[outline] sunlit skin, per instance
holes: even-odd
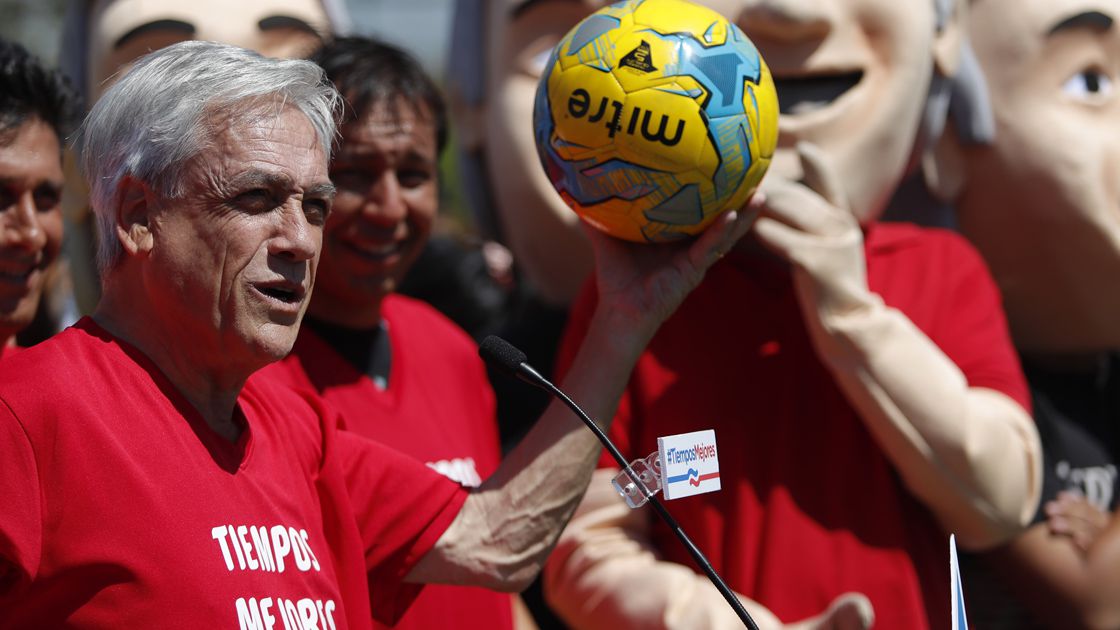
[[[821,147],[844,187],[844,200],[862,222],[877,219],[900,180],[913,146],[934,65],[935,19],[932,2],[898,2],[894,0],[712,0],[698,2],[715,9],[739,25],[756,44],[773,72],[782,106],[778,151],[772,169],[794,179],[800,178],[800,167],[792,149],[798,141],[809,141]],[[531,122],[533,95],[550,50],[573,25],[606,2],[571,0],[494,0],[489,3],[487,67],[488,108],[481,117],[491,185],[507,237],[520,264],[541,281],[545,297],[560,303],[571,298],[591,265],[589,249],[577,226],[578,220],[553,191],[536,158]]]
[[[251,49],[272,57],[303,57],[317,46],[329,29],[328,19],[321,3],[317,0],[195,0],[189,2],[138,0],[96,0],[91,15],[88,60],[89,92],[95,100],[111,83],[105,81],[145,53],[183,40],[201,40],[218,41]]]
[[[322,259],[311,314],[316,318],[352,328],[369,328],[379,324],[381,301],[396,289],[405,274],[419,256],[429,238],[438,207],[438,170],[435,126],[426,106],[416,107],[400,100],[395,106],[377,105],[361,118],[342,127],[340,146],[330,168],[331,179],[338,188],[333,211],[324,231]]]
[[[105,297],[94,316],[100,324],[145,351],[191,401],[213,401],[215,389],[230,393],[228,409],[249,374],[289,353],[309,299],[334,188],[327,174],[327,157],[307,117],[289,105],[280,112],[234,119],[219,131],[210,146],[183,169],[182,178],[185,194],[181,199],[164,199],[146,186],[129,179],[120,188],[121,201],[119,235],[127,254],[106,276]],[[132,299],[141,286],[144,300]]]
[[[63,178],[59,140],[55,130],[37,118],[30,118],[22,124],[0,143],[0,347],[11,342],[15,334],[31,322],[38,307],[47,269],[59,254],[63,233],[60,203]]]
[[[962,150],[965,182],[954,198],[961,229],[983,252],[1001,288],[1016,344],[1024,354],[1044,356],[1095,352],[1120,347],[1120,291],[1115,290],[1120,271],[1120,59],[1120,0],[1066,0],[1023,2],[1019,0],[978,0],[970,5],[971,40],[988,81],[996,123],[995,144]]]

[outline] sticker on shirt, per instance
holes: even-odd
[[[427,466],[465,487],[479,487],[482,481],[478,472],[473,458],[467,457],[433,462],[427,462]]]
[[[657,438],[664,498],[670,500],[721,490],[718,455],[714,430],[706,430]]]

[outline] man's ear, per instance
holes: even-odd
[[[951,119],[932,148],[924,153],[921,163],[922,174],[928,189],[937,199],[951,204],[960,196],[966,183],[966,161],[965,150]]]
[[[115,229],[117,237],[127,255],[133,256],[145,254],[151,250],[154,244],[150,227],[151,215],[155,207],[156,198],[149,186],[143,182],[131,176],[125,176],[118,186],[118,203],[115,210]]]
[[[954,76],[960,64],[961,54],[966,25],[968,0],[953,0],[952,9],[934,38],[933,52],[935,69],[941,76],[948,77]]]

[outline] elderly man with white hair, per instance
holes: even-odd
[[[562,407],[553,407],[489,480],[469,491],[407,457],[334,428],[332,413],[317,399],[248,376],[290,352],[308,301],[334,191],[327,169],[339,97],[311,62],[271,60],[235,47],[184,41],[144,57],[98,101],[82,129],[80,147],[98,221],[103,298],[94,314],[45,343],[5,360],[0,373],[0,619],[5,627],[132,627],[325,628],[368,627],[371,617],[392,622],[421,583],[437,581],[515,590],[532,580],[586,486],[600,446]],[[732,213],[699,240],[669,249],[636,248],[595,235],[604,304],[566,388],[596,417],[609,417],[640,349],[705,271],[747,228],[749,212]]]

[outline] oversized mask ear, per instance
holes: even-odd
[[[966,182],[964,163],[964,151],[970,146],[991,144],[995,136],[995,123],[986,79],[968,39],[961,34],[955,72],[948,78],[949,94],[948,116],[952,123],[946,132],[938,134],[931,151],[924,155],[922,161],[922,172],[928,188],[942,201],[951,202],[958,197]]]
[[[154,244],[150,225],[152,212],[155,207],[155,195],[148,185],[133,177],[124,177],[118,187],[118,202],[115,208],[115,234],[127,256],[142,256],[150,252]]]
[[[967,0],[933,0],[935,12],[935,33],[932,51],[934,66],[921,125],[910,160],[910,170],[922,160],[927,150],[935,144],[942,133],[949,113],[953,78],[957,71],[967,43],[963,23]]]

